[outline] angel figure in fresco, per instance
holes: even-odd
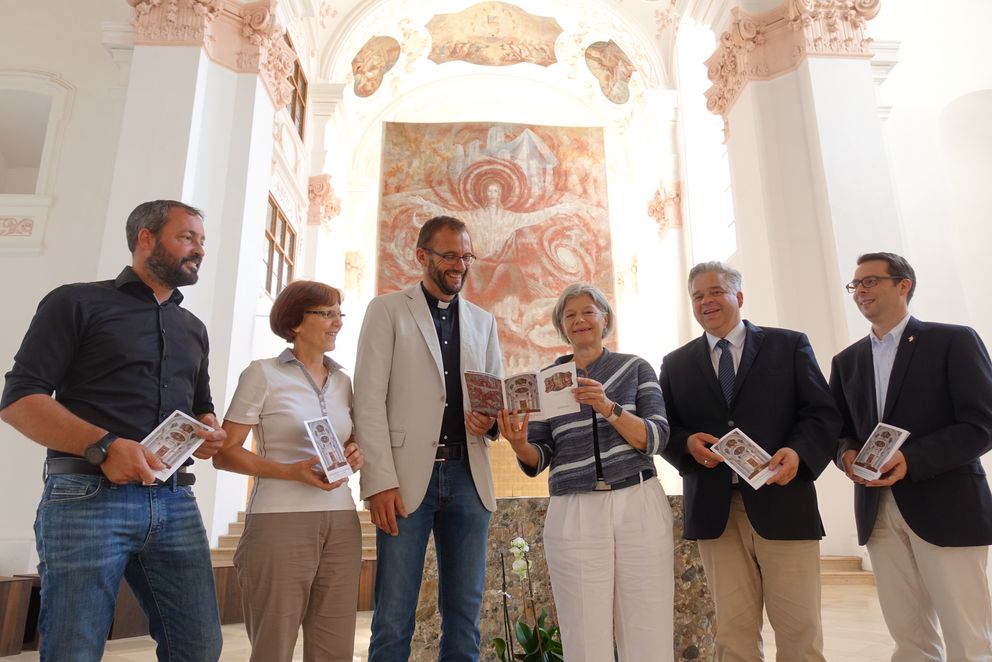
[[[530,226],[539,224],[559,214],[576,214],[583,205],[574,201],[561,202],[539,210],[528,212],[517,212],[504,208],[502,204],[502,185],[494,181],[487,184],[485,191],[486,198],[485,205],[476,209],[462,210],[448,209],[419,195],[411,196],[411,200],[422,206],[431,216],[436,215],[456,216],[467,224],[472,238],[474,252],[481,258],[487,258],[495,256],[517,230]]]
[[[424,209],[428,216],[439,215],[456,216],[468,225],[475,253],[481,258],[494,258],[518,230],[542,223],[556,216],[574,216],[581,212],[593,218],[605,220],[605,210],[591,205],[581,198],[564,199],[536,209],[525,203],[542,199],[553,187],[553,174],[558,161],[541,138],[526,128],[516,139],[506,142],[504,128],[496,125],[489,130],[485,147],[473,140],[466,150],[458,144],[447,170],[454,180],[473,173],[483,184],[484,201],[470,196],[465,207],[457,208],[433,201],[413,192],[408,195],[408,200]],[[526,210],[508,208],[505,201],[508,196],[516,199]],[[519,186],[515,196],[503,184]]]

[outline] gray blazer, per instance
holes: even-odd
[[[365,456],[365,465],[360,473],[361,498],[365,499],[384,490],[398,487],[406,512],[413,512],[423,500],[432,471],[444,409],[445,393],[440,345],[420,282],[403,290],[374,298],[367,308],[359,340],[354,381],[355,396],[354,413],[356,438]],[[503,376],[495,318],[491,314],[460,297],[458,308],[461,370],[482,371]],[[471,471],[479,497],[488,510],[495,511],[495,497],[486,438],[468,433],[467,445]],[[470,403],[466,392],[464,397],[465,407]]]

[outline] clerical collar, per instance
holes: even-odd
[[[438,299],[428,292],[428,291],[424,286],[422,281],[421,283],[421,287],[429,307],[435,307],[443,310],[448,308],[457,303],[458,295],[455,295],[451,301],[446,302]]]

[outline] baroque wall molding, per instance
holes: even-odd
[[[658,224],[659,239],[664,237],[669,229],[678,229],[683,227],[681,203],[681,193],[682,185],[681,181],[676,181],[666,186],[659,187],[649,201],[647,207],[648,216]]]
[[[871,40],[865,29],[866,22],[878,15],[882,0],[785,0],[784,4],[768,12],[752,14],[737,7],[731,10],[729,27],[722,35],[716,51],[706,62],[709,78],[713,83],[706,93],[708,110],[723,117],[727,132],[727,116],[749,81],[772,79],[794,70],[809,56],[820,56],[871,59]]]
[[[330,230],[330,221],[341,213],[341,201],[334,191],[330,175],[323,174],[310,177],[308,191],[309,202],[308,215],[308,225],[321,225],[326,229]]]
[[[277,111],[285,107],[291,99],[292,89],[288,79],[292,73],[296,55],[284,40],[285,29],[276,20],[277,0],[264,0],[242,4],[236,0],[125,0],[136,10],[133,20],[135,45],[158,45],[201,46],[211,60],[224,67],[239,73],[255,73],[259,76]]]
[[[0,257],[27,256],[41,255],[44,248],[44,236],[49,214],[53,201],[53,197],[45,195],[4,194],[0,196]]]
[[[34,220],[31,218],[9,217],[0,217],[0,236],[6,237],[11,236],[17,237],[18,236],[28,237],[33,234],[34,226]]]

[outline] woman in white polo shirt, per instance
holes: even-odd
[[[326,353],[334,349],[337,334],[342,325],[341,291],[316,281],[294,281],[276,299],[269,314],[272,331],[292,344],[277,357],[253,361],[242,373],[223,425],[228,435],[224,449],[213,458],[215,467],[256,477],[248,503],[245,529],[233,559],[242,589],[246,628],[252,644],[252,662],[290,662],[301,625],[303,627],[305,662],[351,661],[353,657],[355,618],[361,560],[361,532],[353,498],[344,480],[328,483],[322,472],[313,470],[318,461],[303,424],[305,420],[327,416],[340,440],[345,441],[346,458],[356,472],[362,465],[362,455],[352,437],[352,389],[350,377]],[[255,435],[255,453],[242,447],[250,430]]]

